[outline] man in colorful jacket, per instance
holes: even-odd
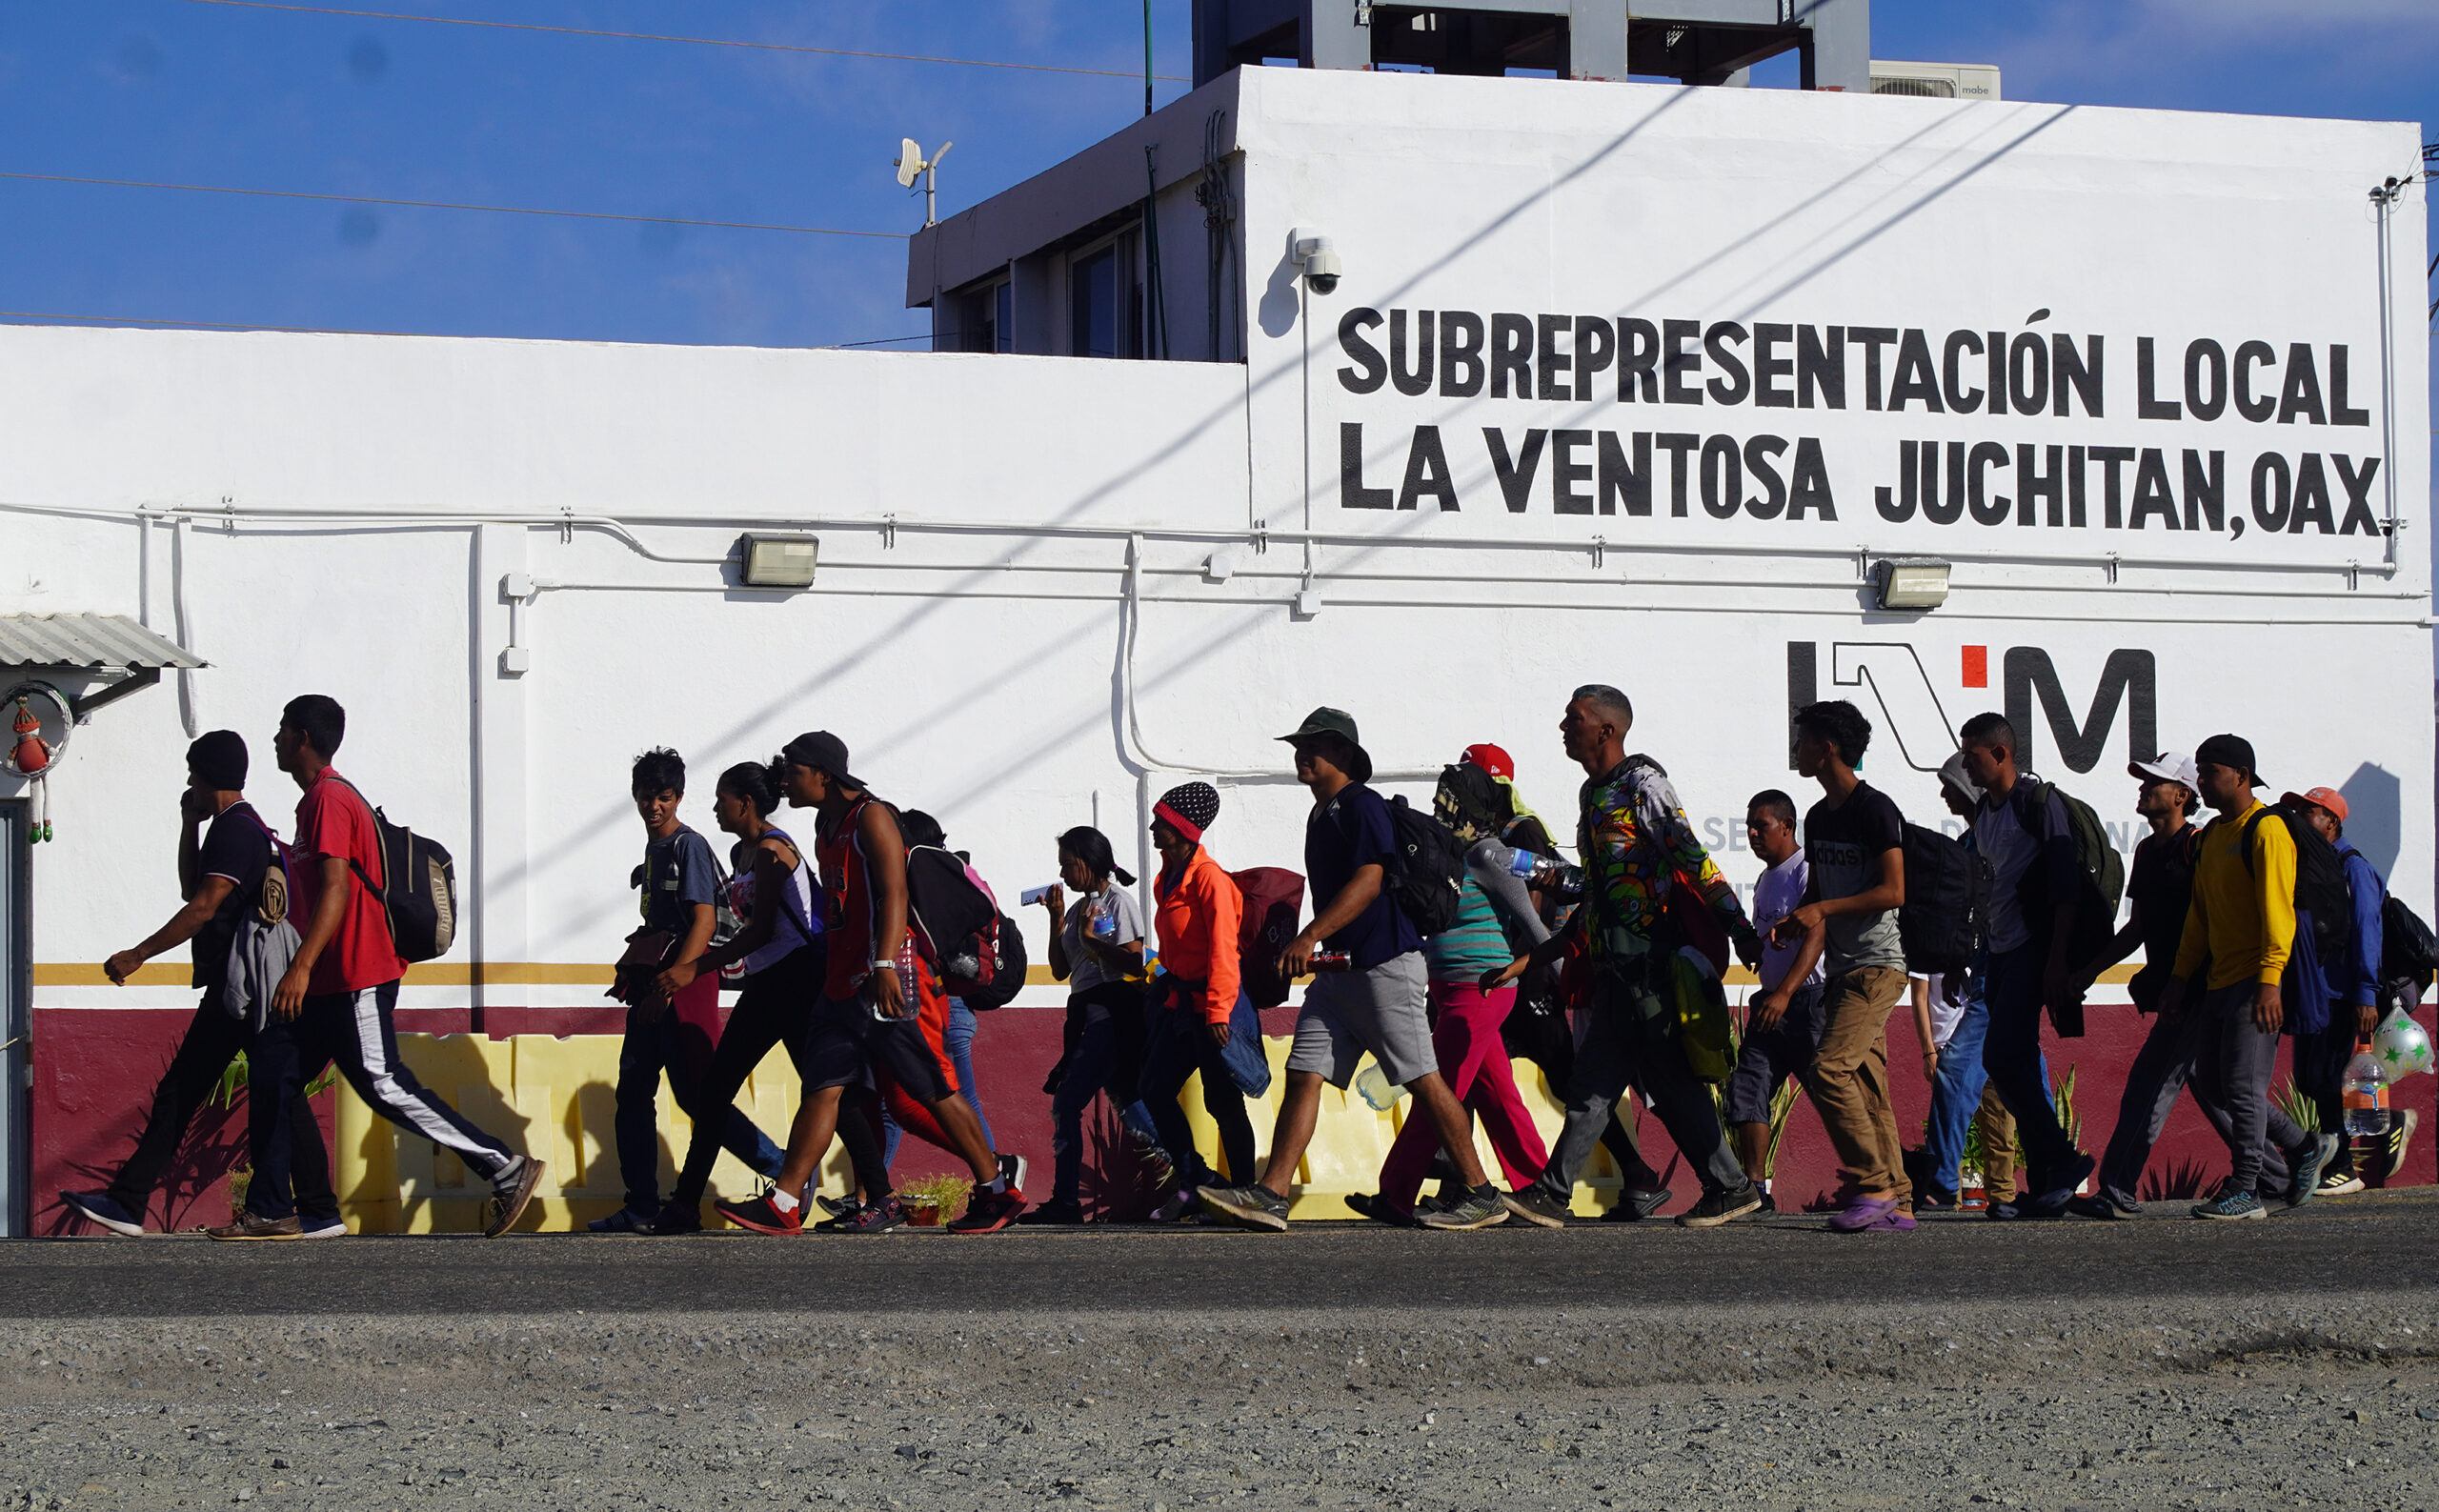
[[[1758,1211],[1762,1195],[1728,1146],[1712,1096],[1691,1070],[1678,1035],[1670,972],[1682,936],[1666,916],[1673,889],[1690,884],[1749,965],[1759,961],[1760,943],[1733,891],[1695,835],[1666,773],[1647,756],[1624,751],[1634,714],[1625,694],[1605,684],[1576,689],[1561,723],[1564,751],[1588,774],[1580,795],[1579,846],[1584,872],[1583,903],[1564,931],[1484,979],[1485,989],[1505,984],[1537,963],[1580,952],[1589,971],[1582,1035],[1567,1088],[1564,1126],[1541,1179],[1514,1198],[1513,1210],[1542,1227],[1563,1225],[1577,1177],[1629,1083],[1639,1087],[1703,1183],[1704,1195],[1677,1221],[1691,1227],[1713,1227]]]

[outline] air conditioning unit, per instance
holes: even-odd
[[[1894,95],[1942,99],[1994,100],[2002,99],[2000,70],[1994,66],[1901,62],[1874,60],[1870,65],[1870,91],[1877,95]]]

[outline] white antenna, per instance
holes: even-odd
[[[937,164],[953,147],[954,142],[946,142],[927,159],[923,157],[918,144],[914,138],[902,138],[899,154],[895,163],[897,180],[902,187],[912,188],[919,175],[923,178],[926,202],[926,227],[937,224],[936,202],[936,171]]]

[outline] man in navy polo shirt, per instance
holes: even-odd
[[[1503,1222],[1508,1213],[1500,1188],[1488,1181],[1474,1148],[1468,1117],[1441,1076],[1426,1009],[1428,983],[1421,936],[1385,889],[1389,869],[1399,864],[1394,824],[1387,803],[1366,784],[1373,769],[1350,715],[1326,707],[1314,711],[1297,731],[1279,738],[1294,747],[1297,776],[1316,800],[1307,827],[1305,863],[1317,917],[1281,953],[1281,972],[1291,979],[1305,976],[1318,947],[1346,954],[1346,969],[1315,976],[1307,986],[1286,1068],[1285,1091],[1267,1164],[1259,1185],[1200,1188],[1205,1208],[1248,1226],[1285,1231],[1294,1175],[1315,1130],[1322,1082],[1345,1089],[1368,1050],[1391,1083],[1406,1086],[1440,1136],[1468,1192],[1453,1205],[1419,1217],[1424,1227],[1469,1230]]]

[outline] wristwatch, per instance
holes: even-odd
[[[895,973],[897,969],[897,962],[893,959],[876,959],[870,963],[870,970],[888,970]]]

